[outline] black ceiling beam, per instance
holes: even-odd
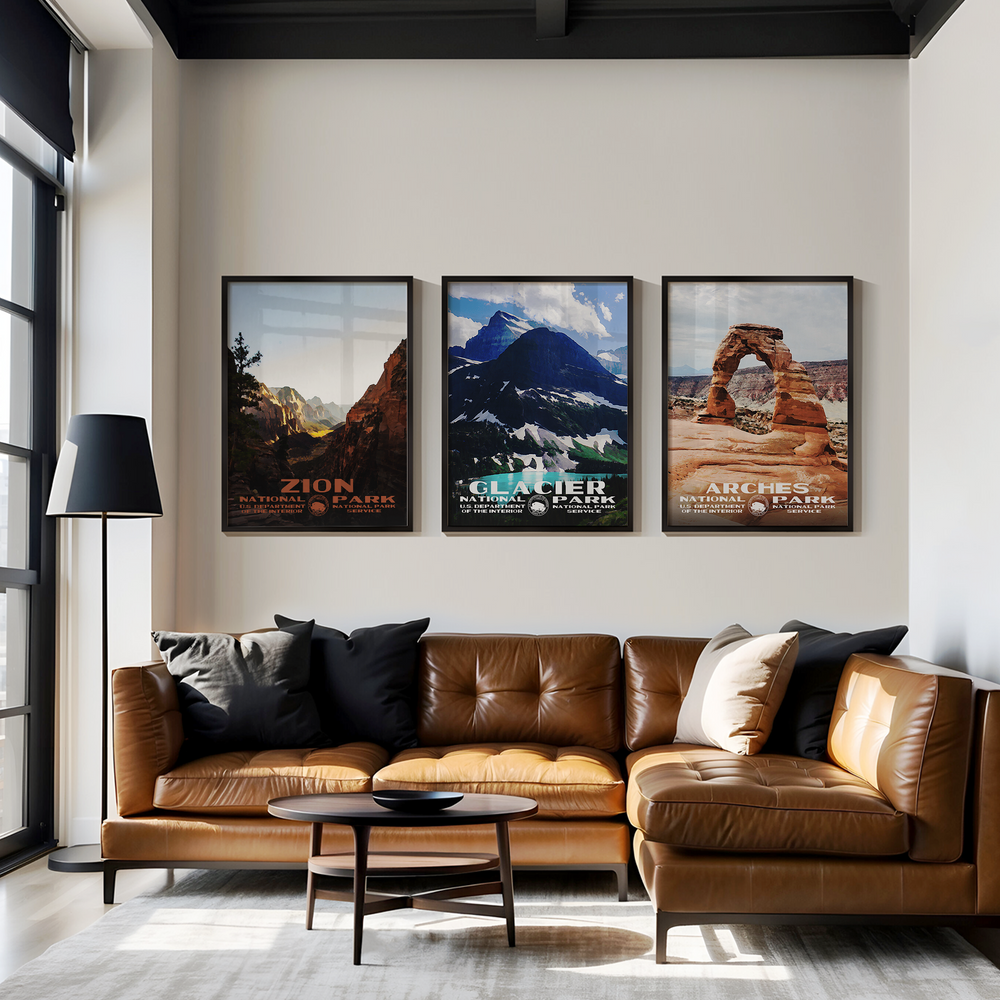
[[[567,0],[536,0],[536,39],[548,39],[565,37],[567,30]]]
[[[890,8],[802,11],[765,10],[757,12],[662,11],[655,15],[585,17],[569,13],[564,37],[538,39],[535,12],[499,13],[477,17],[448,14],[385,17],[339,16],[198,17],[197,8],[185,5],[187,16],[179,25],[176,52],[180,58],[361,58],[512,59],[535,58],[715,58],[909,56],[911,33]],[[154,14],[153,7],[163,0],[143,0]]]

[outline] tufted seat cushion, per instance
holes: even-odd
[[[451,790],[475,793],[509,794],[530,797],[539,802],[538,818],[596,818],[616,816],[625,811],[625,784],[616,761],[609,753],[584,747],[561,748],[543,744],[525,743],[514,744],[492,743],[413,749],[402,752],[375,776],[374,789],[400,789]]]
[[[372,776],[390,757],[385,750],[371,743],[354,743],[332,748],[228,752],[197,759],[176,767],[157,777],[154,790],[153,806],[162,810],[222,814],[234,816],[267,816],[267,801],[275,797],[316,793],[363,792],[372,791]]]
[[[628,819],[649,840],[677,847],[756,852],[787,852],[871,856],[891,856],[905,853],[909,847],[909,817],[895,809],[888,798],[864,780],[834,764],[778,755],[740,756],[720,749],[677,744],[635,752],[629,758]]]

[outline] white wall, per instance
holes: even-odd
[[[1000,277],[1000,139],[996,111],[1000,90],[1000,68],[989,43],[1000,31],[1000,6],[990,0],[965,0],[911,68],[912,214],[911,251],[911,493],[910,590],[911,648],[920,655],[1000,681],[1000,577],[997,572],[1000,544],[992,516],[1000,489],[1000,469],[994,432],[998,409],[995,373],[1000,366],[1000,316],[995,295]]]
[[[103,411],[151,417],[151,240],[152,236],[151,53],[147,50],[118,50],[87,53],[85,135],[75,174],[74,210],[78,239],[76,267],[76,314],[72,332],[71,371],[64,373],[63,415]],[[61,596],[68,605],[59,666],[60,716],[68,721],[62,735],[60,758],[60,839],[71,844],[98,840],[100,805],[101,629],[101,522],[77,519],[64,526],[60,562]],[[150,526],[148,521],[112,521],[108,529],[109,661],[114,665],[148,657],[151,579]]]
[[[862,628],[907,621],[908,67],[904,60],[724,62],[188,62],[183,64],[178,576],[175,623],[177,628],[235,630],[269,625],[273,612],[312,617],[343,629],[430,614],[434,630],[588,631],[705,635],[736,619],[752,630],[773,630],[793,616],[833,628]],[[851,535],[665,536],[660,532],[660,277],[664,275],[855,275],[860,281],[856,347],[858,530]],[[418,279],[416,384],[416,530],[413,535],[223,536],[220,527],[220,275],[412,274]],[[636,275],[637,530],[631,535],[444,536],[440,529],[440,276],[445,275]]]
[[[150,659],[152,618],[170,620],[174,612],[176,550],[177,326],[179,233],[179,65],[159,32],[147,48],[89,51],[84,76],[83,135],[74,173],[72,212],[76,243],[74,309],[62,347],[61,420],[85,412],[116,412],[143,415],[150,428],[166,516],[155,521],[112,520],[108,525],[109,659],[111,666]],[[59,778],[57,835],[63,843],[96,842],[99,836],[101,663],[100,522],[70,520],[60,527]]]
[[[180,101],[181,67],[159,29],[151,21],[149,26],[154,42],[152,53],[152,257],[152,324],[151,437],[164,516],[152,522],[151,619],[160,628],[173,628],[176,611],[177,525],[179,480],[177,472],[178,455],[179,363],[178,345],[180,236]]]

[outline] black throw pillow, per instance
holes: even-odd
[[[151,634],[177,684],[184,731],[191,745],[186,750],[185,757],[236,750],[280,749],[329,745],[329,740],[324,736],[314,700],[307,690],[313,622],[306,622],[290,630],[244,634],[240,640],[226,633],[184,633],[157,631]]]
[[[797,631],[799,635],[798,655],[787,689],[774,721],[770,737],[764,749],[764,753],[783,753],[819,760],[825,759],[828,733],[840,678],[847,660],[855,653],[891,654],[908,631],[907,626],[896,626],[856,633],[835,633],[793,619],[782,626],[781,631]]]
[[[313,631],[309,688],[317,705],[323,730],[338,745],[358,741],[373,742],[393,752],[417,745],[415,714],[415,673],[418,641],[429,625],[429,617],[401,624],[388,624],[355,630],[349,635],[333,628],[316,625]],[[275,623],[282,630],[293,628],[298,622],[275,614]]]

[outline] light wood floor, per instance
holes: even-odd
[[[44,952],[50,945],[75,934],[93,923],[112,907],[103,903],[103,878],[102,874],[51,872],[47,867],[46,859],[42,858],[0,878],[0,980],[7,978],[21,965]],[[147,889],[168,885],[169,875],[165,870],[119,871],[116,884],[116,903],[122,902]]]

